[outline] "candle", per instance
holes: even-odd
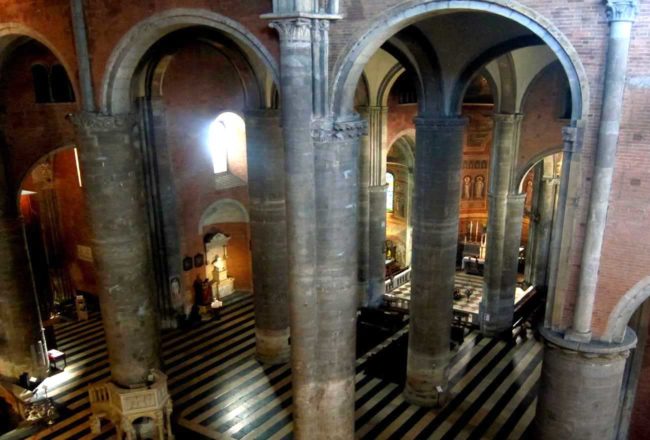
[[[470,221],[470,238],[471,240],[473,229],[473,221]]]

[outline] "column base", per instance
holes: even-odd
[[[448,388],[448,366],[449,356],[447,355],[437,358],[417,353],[413,353],[409,352],[407,366],[407,375],[405,387],[403,394],[406,401],[412,404],[424,407],[431,407],[435,408],[444,406],[450,399],[450,394]]]
[[[608,344],[597,342],[586,344],[566,341],[563,336],[548,329],[544,328],[540,330],[546,341],[544,351],[541,382],[534,426],[534,438],[539,439],[611,439],[615,437],[620,399],[621,386],[630,349],[636,345],[636,336],[632,330],[628,328],[625,341],[620,344]]]
[[[255,356],[258,361],[264,364],[271,365],[275,365],[287,363],[290,358],[290,352],[289,337],[290,333],[289,328],[281,330],[270,330],[255,328],[256,344],[256,352]]]
[[[355,396],[354,375],[347,379],[332,380],[325,382],[306,384],[298,384],[294,378],[293,390],[294,398],[293,412],[294,428],[294,438],[301,440],[346,440],[353,439],[355,435],[354,416],[354,406]]]
[[[503,335],[512,331],[514,311],[514,294],[511,302],[513,302],[513,306],[507,310],[503,311],[496,311],[488,312],[483,302],[479,303],[480,332],[485,336],[490,337],[498,337]]]
[[[92,433],[101,434],[101,419],[105,418],[114,424],[117,432],[117,438],[122,439],[124,434],[129,439],[137,437],[134,422],[139,419],[148,419],[152,421],[152,437],[161,440],[173,440],[174,436],[171,428],[171,415],[173,408],[167,385],[167,377],[161,371],[151,370],[152,382],[142,387],[130,388],[123,388],[111,382],[95,384],[91,385],[88,390],[91,415],[89,421]]]
[[[587,332],[579,332],[573,329],[569,329],[564,335],[564,339],[568,341],[583,343],[588,343],[592,340],[592,335],[591,331]]]

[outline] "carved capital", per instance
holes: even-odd
[[[502,122],[500,123],[518,123],[522,121],[523,119],[523,114],[518,113],[518,114],[496,113],[492,116],[496,123]]]
[[[638,0],[605,0],[606,12],[607,18],[609,22],[623,21],[634,22],[638,13]]]
[[[131,128],[135,122],[135,116],[131,114],[121,115],[105,115],[97,113],[85,112],[74,114],[68,115],[68,119],[80,130],[91,132],[101,132],[124,131]]]
[[[282,42],[295,43],[300,42],[304,43],[311,42],[312,20],[305,18],[289,18],[272,21],[269,26],[277,31]]]
[[[315,121],[312,125],[312,135],[315,141],[322,142],[341,140],[350,140],[357,139],[368,134],[368,124],[366,120],[358,119],[347,121],[342,121],[332,122],[329,120],[321,120]]]
[[[577,145],[577,135],[578,131],[576,127],[567,126],[562,128],[563,150],[571,153],[576,151]]]

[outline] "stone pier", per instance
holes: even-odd
[[[523,211],[525,196],[514,192],[517,187],[515,171],[522,117],[518,114],[495,114],[495,119],[493,144],[491,154],[488,198],[489,202],[485,271],[483,295],[480,307],[480,316],[481,332],[492,335],[498,334],[511,328],[513,319],[518,257],[520,243]]]
[[[149,235],[142,172],[142,160],[133,144],[136,132],[135,120],[129,115],[108,116],[91,113],[82,113],[72,118],[76,126],[88,216],[93,232],[92,249],[98,276],[98,291],[107,345],[113,382],[122,387],[129,388],[144,384],[151,371],[160,367],[160,343],[152,268],[152,258],[148,240]]]
[[[16,379],[25,371],[32,376],[41,377],[45,375],[46,365],[41,338],[41,328],[30,270],[30,264],[23,232],[23,224],[21,218],[0,211],[0,287],[0,345],[0,375]]]
[[[249,176],[250,218],[255,312],[256,356],[258,360],[266,364],[281,364],[289,361],[289,320],[286,213],[284,173],[280,171],[284,166],[284,147],[280,121],[280,114],[278,110],[267,109],[246,112],[247,151]]]
[[[541,440],[570,439],[614,439],[619,415],[620,396],[627,358],[630,351],[636,345],[636,334],[628,327],[625,339],[621,344],[609,344],[594,342],[586,345],[563,340],[563,336],[548,329],[541,330],[545,340],[544,354],[534,430],[534,437]]]
[[[448,367],[450,355],[450,332],[452,317],[452,308],[461,188],[460,178],[462,161],[463,137],[466,121],[462,118],[441,118],[419,117],[415,119],[416,127],[415,191],[413,211],[413,246],[410,315],[410,326],[405,397],[409,402],[423,406],[434,406],[444,404],[447,395]]]

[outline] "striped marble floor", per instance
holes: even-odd
[[[390,375],[377,374],[381,356],[398,351],[403,358],[408,328],[403,328],[356,360],[356,438],[369,439],[513,439],[522,438],[534,415],[537,385],[541,368],[541,345],[532,338],[518,337],[515,343],[486,338],[471,332],[455,354],[450,371],[452,400],[440,411],[423,409],[404,402],[400,385],[390,380]],[[163,336],[163,350],[178,430],[177,438],[250,439],[287,439],[292,437],[291,394],[290,371],[288,366],[261,367],[254,359],[254,320],[251,296],[243,295],[222,309],[221,318],[191,330],[166,332]],[[99,436],[91,435],[88,422],[87,384],[109,379],[108,361],[100,318],[96,315],[87,321],[62,324],[56,328],[59,349],[68,354],[68,368],[49,379],[49,394],[62,408],[63,420],[36,435],[37,439],[85,439],[114,437],[114,429],[105,423]]]

